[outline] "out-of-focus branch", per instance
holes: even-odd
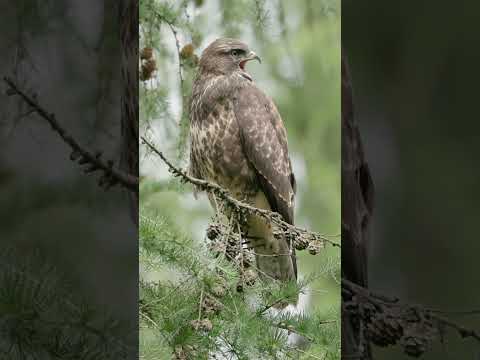
[[[358,126],[355,120],[353,98],[352,84],[345,52],[342,48],[341,61],[341,178],[341,191],[342,203],[341,210],[342,252],[342,277],[365,287],[368,287],[367,253],[369,230],[373,212],[374,198],[374,187],[368,164],[365,158],[363,150],[363,144]],[[359,357],[355,354],[360,353],[363,360],[372,360],[370,348],[365,340],[363,326],[354,326],[352,315],[342,310],[342,358]],[[342,301],[345,296],[342,292]]]
[[[122,186],[132,192],[138,192],[138,187],[139,181],[137,177],[122,171],[113,167],[113,160],[104,161],[101,157],[103,153],[99,152],[93,153],[87,150],[72,136],[64,129],[58,121],[53,113],[49,113],[45,108],[40,105],[35,96],[30,96],[20,89],[12,79],[4,76],[4,80],[9,87],[7,91],[8,95],[18,95],[30,108],[28,113],[36,113],[50,124],[52,128],[72,150],[70,157],[71,161],[78,161],[78,164],[87,166],[83,172],[90,173],[97,171],[104,173],[99,180],[99,185],[104,188],[108,189],[117,184]]]
[[[174,21],[171,20],[156,11],[152,8],[153,9],[150,9],[160,21],[161,22],[163,22],[167,24],[175,40],[175,44],[177,52],[178,64],[178,73],[180,82],[180,86],[183,94],[184,82],[184,78],[183,76],[182,65],[181,48],[177,29],[176,29]]]
[[[173,24],[169,22],[167,22],[168,25],[175,39],[175,43],[177,51],[178,65],[178,74],[179,76],[181,89],[183,95],[184,81],[183,75],[182,71],[181,49],[177,31]]]
[[[297,250],[303,250],[308,249],[311,254],[317,254],[321,248],[328,244],[332,246],[340,248],[340,244],[329,239],[325,236],[316,232],[312,232],[290,224],[284,221],[279,213],[257,208],[236,199],[225,189],[214,183],[192,177],[182,170],[176,167],[165,157],[163,153],[156,149],[155,146],[142,136],[141,141],[153,152],[161,158],[164,163],[168,166],[169,170],[174,176],[182,179],[182,181],[190,183],[196,186],[199,190],[211,193],[217,198],[223,201],[234,210],[238,212],[260,216],[274,224],[291,240]]]
[[[429,309],[422,306],[403,303],[397,298],[375,293],[342,277],[342,311],[348,313],[354,319],[357,327],[363,331],[362,343],[358,349],[366,349],[369,342],[382,347],[399,344],[406,354],[413,357],[418,357],[426,351],[433,341],[438,340],[442,341],[447,328],[453,329],[463,338],[472,338],[480,342],[480,332],[465,327],[442,316],[437,315],[438,311]],[[359,350],[359,354],[348,354],[348,358],[364,359],[364,355]]]

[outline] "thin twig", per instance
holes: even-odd
[[[203,301],[203,297],[204,291],[203,287],[202,287],[200,295],[199,307],[198,312],[198,321],[200,321],[201,317],[202,307]]]
[[[140,311],[140,315],[150,322],[150,323],[155,326],[154,327],[158,329],[160,328],[158,324],[147,315],[144,312]]]
[[[263,315],[264,313],[273,307],[277,305],[286,300],[288,300],[284,297],[282,297],[280,298],[269,304],[268,304],[261,309],[259,309],[256,313],[257,316]]]
[[[274,325],[280,329],[288,331],[288,333],[293,333],[300,336],[304,338],[310,342],[313,342],[314,340],[313,338],[305,334],[296,329],[291,325],[286,325],[282,323],[278,323]]]
[[[480,332],[470,329],[455,323],[452,321],[443,317],[442,317],[435,315],[430,314],[431,318],[436,320],[442,324],[453,329],[457,331],[462,338],[465,338],[470,337],[475,339],[480,342]]]
[[[176,30],[174,21],[172,21],[156,11],[152,7],[151,11],[154,12],[158,19],[162,22],[166,23],[169,27],[172,34],[175,40],[175,44],[177,52],[178,64],[178,73],[180,81],[180,84],[182,92],[182,98],[184,95],[183,96],[184,84],[184,79],[182,71],[182,65],[181,48],[177,30]]]
[[[323,360],[324,360],[328,352],[324,353],[321,358],[313,354],[310,354],[301,349],[296,347],[292,347],[292,349],[296,351],[314,359]]]
[[[450,315],[466,316],[471,315],[480,315],[480,310],[467,310],[463,311],[449,310],[444,310],[432,308],[430,308],[426,309],[433,313],[443,314]]]
[[[177,31],[174,26],[171,22],[166,21],[175,39],[175,43],[177,51],[178,63],[178,73],[180,81],[180,84],[182,92],[182,96],[183,98],[184,80],[182,70],[181,51],[180,44]]]

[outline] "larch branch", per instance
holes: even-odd
[[[449,328],[454,330],[463,338],[472,338],[480,342],[480,332],[467,328],[437,314],[439,312],[422,306],[399,302],[398,298],[376,293],[347,279],[342,278],[342,311],[348,313],[357,321],[358,327],[364,329],[363,348],[369,341],[378,346],[389,346],[397,344],[401,346],[406,354],[413,357],[417,357],[426,351],[433,341],[443,339],[444,329]],[[360,358],[364,355],[360,353],[351,356]]]
[[[10,95],[18,95],[30,108],[27,113],[36,113],[50,124],[51,127],[72,150],[70,157],[71,161],[77,161],[81,165],[88,165],[83,172],[90,173],[100,170],[103,174],[99,181],[100,186],[107,189],[117,184],[119,184],[130,191],[134,192],[138,192],[139,178],[122,171],[114,167],[112,160],[105,161],[101,158],[102,154],[101,152],[92,153],[86,149],[71,135],[66,131],[56,118],[55,114],[49,112],[39,104],[35,97],[28,95],[25,91],[21,90],[13,80],[4,76],[4,80],[10,88],[6,91]]]
[[[285,234],[293,240],[294,245],[297,250],[303,250],[308,249],[312,254],[316,254],[320,248],[324,247],[324,243],[340,248],[340,244],[327,238],[323,235],[316,232],[312,232],[290,224],[284,221],[279,213],[269,211],[264,209],[260,209],[238,200],[231,195],[227,190],[216,184],[200,179],[195,178],[189,175],[183,170],[176,167],[166,158],[162,152],[156,149],[156,147],[145,138],[141,137],[142,142],[153,152],[161,158],[164,163],[168,166],[169,170],[175,177],[179,177],[185,182],[191,183],[201,190],[212,194],[224,201],[236,211],[243,211],[250,214],[259,216],[277,225]]]

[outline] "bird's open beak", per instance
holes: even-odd
[[[251,51],[250,51],[245,60],[247,61],[254,60],[258,60],[259,63],[261,63],[261,59],[255,52]]]
[[[239,66],[241,69],[241,70],[245,72],[245,66],[247,62],[253,60],[258,60],[260,64],[261,63],[261,59],[260,58],[255,52],[251,51],[250,51],[246,57],[244,59],[240,61]]]

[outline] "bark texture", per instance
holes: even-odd
[[[122,149],[121,160],[122,168],[133,176],[139,177],[139,149],[138,133],[139,129],[138,106],[138,16],[138,0],[124,0],[119,2],[120,35],[122,50],[122,63],[121,67],[122,75],[121,120],[122,138],[123,144]],[[128,192],[131,216],[138,227],[138,189],[137,192]]]
[[[364,157],[364,153],[359,131],[354,119],[354,112],[352,86],[346,57],[342,49],[341,79],[342,103],[342,167],[341,171],[342,183],[342,215],[342,277],[364,287],[368,287],[367,264],[368,229],[373,209],[373,197],[374,191],[369,169]],[[359,326],[342,308],[342,358],[371,359],[370,350],[367,345],[362,351],[360,344],[364,343]]]

